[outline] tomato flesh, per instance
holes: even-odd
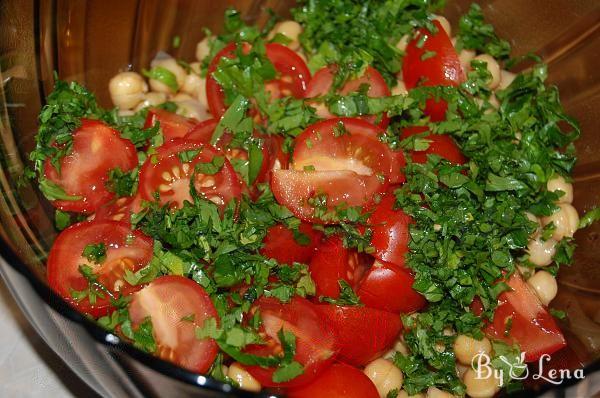
[[[279,77],[266,83],[267,90],[271,93],[271,98],[280,98],[284,96],[293,96],[297,98],[303,98],[307,85],[310,80],[310,72],[304,61],[295,52],[280,44],[276,43],[268,43],[266,46],[266,55],[278,72]],[[225,101],[225,95],[220,85],[212,76],[222,58],[234,58],[236,49],[235,43],[230,43],[218,53],[209,65],[206,86],[207,98],[210,111],[213,116],[219,118],[224,114],[228,107]],[[244,43],[244,51],[249,51],[251,45]]]
[[[324,370],[320,376],[310,384],[300,388],[290,390],[286,393],[289,398],[379,398],[379,394],[373,382],[360,370],[352,366],[341,363],[337,363]]]
[[[350,286],[354,286],[364,273],[365,269],[360,262],[357,253],[344,247],[342,239],[336,236],[332,236],[326,240],[320,245],[309,266],[309,270],[316,287],[316,297],[324,296],[339,299],[340,291],[339,280],[347,281]]]
[[[339,348],[338,360],[353,366],[363,366],[380,357],[393,346],[398,337],[402,327],[402,322],[398,314],[367,307],[357,306],[339,306],[327,304],[319,305],[320,311],[326,315],[335,330]]]
[[[134,169],[137,165],[137,151],[130,141],[121,138],[118,132],[101,122],[82,118],[81,125],[73,134],[73,145],[71,153],[63,157],[60,161],[60,174],[54,167],[48,158],[44,165],[44,173],[46,178],[63,188],[66,194],[80,197],[80,200],[57,200],[51,201],[53,206],[63,211],[82,212],[92,212],[105,203],[111,200],[115,195],[106,188],[109,171],[116,168],[126,171]]]
[[[193,202],[190,190],[191,179],[194,175],[194,187],[197,193],[216,204],[222,211],[232,199],[240,199],[242,191],[242,185],[229,161],[225,159],[222,168],[213,175],[205,174],[199,172],[193,173],[197,164],[204,163],[210,163],[219,153],[214,148],[199,141],[182,139],[175,139],[157,149],[156,154],[149,157],[141,168],[139,191],[142,199],[153,202],[155,192],[157,192],[161,204],[168,204],[175,208],[182,208],[185,201]],[[199,152],[188,162],[182,162],[180,157],[182,153],[190,153],[191,151]]]
[[[311,381],[333,361],[337,348],[334,332],[324,317],[312,303],[302,297],[293,297],[289,303],[283,303],[275,298],[267,298],[263,296],[258,301],[256,307],[261,315],[263,335],[267,341],[267,345],[251,345],[246,347],[245,351],[251,354],[264,356],[273,354],[281,350],[278,335],[280,330],[292,332],[296,337],[296,352],[293,358],[304,367],[304,373],[288,382],[276,383],[272,379],[274,368],[265,368],[258,366],[244,366],[264,387],[293,387],[306,384]]]
[[[149,110],[144,126],[145,129],[153,126],[158,122],[163,135],[165,142],[175,138],[182,138],[198,124],[198,121],[194,119],[185,117],[163,109],[157,108],[153,108]]]
[[[313,257],[315,253],[323,234],[319,231],[314,230],[310,224],[302,222],[298,228],[298,232],[308,238],[309,242],[305,245],[299,243],[295,237],[293,231],[281,224],[270,227],[264,240],[264,245],[260,252],[267,258],[272,258],[283,264],[291,264],[295,262],[302,263],[308,263]]]
[[[381,200],[371,215],[368,220],[373,233],[371,243],[375,250],[373,254],[378,259],[398,265],[403,266],[405,262],[405,256],[408,252],[408,245],[410,241],[409,225],[413,222],[412,218],[405,213],[400,209],[395,209],[395,197],[391,192]]]
[[[409,270],[403,267],[379,261],[376,261],[361,281],[357,290],[357,294],[362,303],[369,307],[378,309],[394,313],[408,313],[420,310],[426,305],[426,301],[424,297],[415,290],[413,288],[414,279]]]
[[[383,97],[387,97],[391,95],[390,91],[382,75],[375,69],[369,66],[361,77],[346,82],[342,88],[338,90],[339,94],[346,95],[350,93],[359,91],[363,85],[368,85],[367,95],[372,98]],[[307,98],[313,98],[325,95],[330,91],[337,69],[336,65],[331,65],[323,68],[316,72],[309,84],[305,96]],[[360,118],[373,124],[377,124],[382,128],[386,128],[389,123],[389,119],[386,113],[379,117],[375,115],[370,115],[360,116]],[[328,110],[324,105],[318,104],[316,107],[318,116],[327,119],[335,117]]]
[[[88,221],[73,225],[61,232],[55,241],[49,254],[47,265],[48,280],[51,287],[67,301],[80,311],[96,317],[107,314],[110,310],[111,306],[109,294],[103,292],[104,297],[97,297],[95,303],[90,302],[89,295],[78,301],[72,295],[73,291],[83,291],[89,288],[89,283],[80,272],[79,265],[88,265],[98,277],[98,282],[105,286],[115,300],[120,295],[126,296],[140,289],[142,286],[133,286],[124,280],[125,269],[134,273],[148,264],[152,258],[153,250],[153,240],[138,231],[131,231],[127,224],[114,221]],[[102,243],[106,246],[106,259],[99,265],[85,258],[82,254],[87,245],[96,245]]]
[[[129,312],[134,330],[147,318],[152,322],[152,331],[157,347],[157,355],[161,358],[172,362],[188,370],[198,373],[206,373],[214,361],[218,352],[218,347],[215,341],[209,338],[197,339],[195,335],[195,328],[204,326],[204,321],[210,318],[218,319],[217,312],[208,294],[199,284],[185,277],[172,275],[160,277],[154,280],[146,287],[133,295],[129,308]]]
[[[427,162],[427,154],[434,154],[446,159],[452,163],[461,165],[467,162],[467,160],[451,137],[443,134],[430,134],[423,137],[429,141],[429,147],[423,151],[411,151],[411,157],[413,162],[422,164]],[[401,139],[405,139],[411,136],[424,133],[428,130],[426,126],[414,126],[410,127],[404,128],[401,135]]]
[[[142,200],[139,194],[137,194],[132,197],[122,197],[112,201],[100,207],[96,212],[93,219],[96,221],[105,220],[109,220],[123,222],[130,225],[131,214],[138,213],[141,209],[141,204]]]
[[[433,21],[438,32],[432,33],[425,29],[419,29],[413,39],[408,43],[403,61],[403,67],[402,71],[404,83],[409,90],[418,86],[457,86],[463,82],[465,78],[458,55],[450,39],[438,21]],[[426,106],[425,113],[429,115],[432,121],[444,121],[448,103],[442,100],[428,99]],[[428,58],[426,54],[436,54]]]
[[[566,346],[565,338],[551,315],[542,304],[534,292],[530,289],[525,281],[515,272],[506,282],[513,290],[504,292],[498,297],[498,306],[495,311],[493,322],[487,325],[485,332],[492,338],[504,341],[510,344],[517,343],[525,354],[525,362],[537,361],[544,354],[551,354]]]

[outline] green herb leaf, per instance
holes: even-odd
[[[142,74],[146,77],[150,79],[156,80],[164,84],[168,87],[174,92],[178,92],[179,86],[175,74],[169,70],[161,66],[156,66],[149,70],[142,70]]]

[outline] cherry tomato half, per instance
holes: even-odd
[[[295,297],[288,303],[283,303],[275,298],[260,297],[255,308],[261,313],[262,325],[267,341],[267,345],[255,345],[247,346],[245,351],[251,354],[263,356],[272,355],[281,350],[278,334],[280,330],[292,332],[296,337],[296,353],[293,358],[305,368],[303,374],[285,383],[276,383],[272,379],[274,368],[265,368],[258,366],[244,366],[264,387],[292,387],[306,384],[313,380],[317,375],[333,361],[337,349],[334,331],[324,317],[312,303],[302,297]]]
[[[134,169],[137,165],[137,151],[130,141],[121,138],[118,132],[101,122],[82,118],[81,125],[73,134],[72,152],[60,159],[60,174],[54,167],[48,158],[44,165],[44,173],[47,178],[62,188],[68,195],[81,197],[79,200],[57,200],[51,201],[53,206],[64,211],[81,212],[93,212],[99,207],[113,198],[114,194],[108,191],[105,184],[108,180],[109,171],[116,168],[126,171]]]
[[[194,119],[188,118],[160,108],[153,108],[149,110],[144,126],[145,129],[153,126],[158,122],[164,137],[165,142],[175,138],[182,138],[199,123]]]
[[[443,134],[430,134],[423,137],[429,141],[429,147],[423,151],[411,151],[411,157],[414,163],[427,163],[427,154],[435,154],[446,159],[452,163],[457,164],[464,164],[467,160],[451,137]],[[414,126],[405,128],[404,128],[401,135],[401,140],[411,136],[423,133],[429,130],[424,126]]]
[[[352,366],[341,363],[337,363],[324,370],[320,376],[310,384],[303,387],[291,390],[286,393],[289,398],[378,398],[379,394],[376,387],[370,379],[360,370]]]
[[[264,245],[260,252],[267,258],[272,258],[283,264],[291,264],[295,262],[302,263],[308,263],[313,257],[319,244],[323,235],[320,231],[315,231],[309,223],[301,223],[298,228],[298,232],[308,239],[307,245],[299,243],[295,236],[293,231],[281,224],[274,225],[268,229],[267,234],[264,240]]]
[[[395,209],[395,197],[392,193],[388,193],[375,208],[368,220],[373,233],[371,243],[375,250],[373,254],[378,259],[398,265],[403,266],[405,262],[405,256],[408,251],[408,245],[410,241],[409,225],[413,222],[411,217],[409,216],[400,209]]]
[[[367,95],[374,98],[381,97],[387,97],[391,95],[390,91],[382,75],[375,69],[369,66],[361,77],[347,82],[338,92],[342,95],[346,95],[350,93],[359,91],[363,85],[368,85]],[[304,97],[311,98],[322,96],[329,92],[333,83],[338,68],[334,65],[330,65],[323,68],[316,72],[309,84]],[[378,116],[374,115],[361,116],[360,118],[373,124],[377,123],[381,127],[385,129],[389,123],[389,119],[386,114],[381,115],[379,123],[377,122]],[[325,119],[333,118],[333,116],[324,105],[318,104],[316,108],[317,110],[317,115]]]
[[[214,361],[218,352],[218,347],[215,341],[209,338],[197,339],[195,335],[195,328],[204,326],[204,321],[210,318],[218,319],[217,312],[207,292],[197,283],[192,280],[181,276],[170,275],[157,278],[143,289],[133,295],[129,308],[129,312],[134,331],[148,318],[152,323],[152,333],[157,346],[157,355],[161,358],[172,362],[192,372],[206,373]]]
[[[50,251],[47,263],[48,280],[51,287],[81,312],[97,317],[107,314],[110,310],[110,295],[116,299],[120,295],[126,296],[140,289],[142,286],[132,286],[124,280],[125,269],[134,273],[148,264],[152,258],[153,250],[153,240],[138,231],[131,231],[127,224],[114,221],[87,221],[70,226],[59,234]],[[98,282],[108,289],[110,294],[98,289],[103,297],[97,295],[95,302],[91,303],[89,294],[79,301],[73,297],[73,292],[81,292],[89,289],[89,282],[80,271],[80,265],[89,266],[97,277]],[[106,258],[98,264],[83,256],[83,252],[87,245],[97,245],[104,244],[106,251]]]

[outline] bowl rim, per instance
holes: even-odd
[[[42,301],[62,316],[76,323],[80,324],[95,341],[111,349],[115,349],[128,355],[144,365],[164,375],[197,387],[237,397],[274,397],[278,396],[267,392],[254,393],[242,390],[217,380],[207,375],[192,372],[143,351],[110,332],[76,310],[45,283],[38,278],[3,239],[0,242],[0,255],[6,262],[11,267],[23,276],[33,288]],[[510,393],[509,396],[518,397],[524,397],[539,396],[549,391],[562,391],[585,380],[590,375],[600,370],[600,359],[596,359],[583,367],[584,379],[564,379],[560,385],[555,385],[547,383],[536,389],[526,388]]]

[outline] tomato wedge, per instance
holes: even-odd
[[[275,298],[260,297],[255,307],[260,313],[264,335],[267,340],[267,345],[251,345],[246,347],[245,352],[261,356],[273,355],[281,350],[278,334],[281,329],[294,333],[296,337],[296,352],[294,360],[299,362],[304,368],[303,374],[287,382],[277,383],[272,380],[274,368],[263,368],[259,366],[244,366],[264,387],[293,387],[309,383],[325,368],[333,361],[337,349],[334,332],[325,318],[312,303],[302,297],[295,297],[288,303],[283,303]]]
[[[510,344],[517,343],[525,354],[525,362],[537,361],[544,354],[551,354],[566,346],[565,338],[553,318],[539,300],[535,293],[530,289],[525,281],[515,272],[506,282],[513,290],[501,294],[498,298],[498,306],[495,311],[493,322],[487,325],[485,329],[486,334],[492,338],[504,341]]]
[[[50,251],[47,263],[48,280],[51,287],[67,301],[80,311],[97,317],[107,314],[111,308],[109,293],[103,292],[102,296],[97,296],[95,302],[91,302],[88,294],[80,300],[74,298],[73,293],[87,290],[89,286],[88,280],[83,276],[79,269],[81,265],[90,266],[98,281],[110,291],[110,295],[117,299],[119,295],[126,296],[140,289],[142,286],[132,286],[124,280],[125,269],[134,273],[148,264],[152,258],[153,250],[153,240],[138,231],[131,231],[127,224],[114,221],[87,221],[70,226],[59,234]],[[83,252],[87,245],[97,245],[104,244],[106,251],[106,258],[98,264],[83,256]]]
[[[373,256],[383,261],[386,261],[401,266],[405,264],[405,256],[408,251],[408,245],[410,241],[409,225],[413,222],[411,217],[409,216],[400,209],[395,209],[395,197],[392,193],[388,193],[376,207],[368,220],[373,233],[371,244],[375,249]]]
[[[268,135],[263,137],[264,141],[264,146],[269,154],[267,168],[266,172],[258,175],[257,182],[260,183],[267,183],[271,181],[272,173],[274,170],[285,169],[289,168],[290,154],[283,152],[284,138],[279,135]]]
[[[398,337],[402,327],[402,322],[398,314],[367,307],[357,306],[339,306],[327,304],[319,305],[320,310],[329,319],[336,333],[339,348],[338,357],[339,361],[355,366],[363,366],[383,355],[395,342]]]
[[[375,175],[392,183],[397,183],[401,178],[401,172],[396,153],[378,139],[385,131],[375,126],[358,118],[335,118],[315,123],[309,126],[295,139],[295,146],[293,154],[293,169],[298,170],[303,170],[307,168],[313,168],[318,171],[347,170],[353,171],[358,174],[370,176]]]
[[[100,207],[96,212],[93,219],[96,221],[105,220],[119,221],[129,225],[132,213],[138,213],[141,209],[141,204],[142,200],[139,194],[132,197],[122,197],[112,201]]]
[[[197,120],[189,118],[158,108],[153,108],[148,111],[148,114],[143,128],[147,128],[151,127],[158,122],[164,137],[165,142],[175,138],[182,138],[198,124]]]
[[[268,229],[267,234],[264,240],[264,246],[259,252],[267,258],[272,258],[283,264],[291,264],[295,262],[302,263],[308,263],[313,257],[319,244],[323,235],[320,231],[315,231],[309,223],[301,223],[297,230],[308,239],[307,244],[302,244],[297,241],[293,231],[281,224],[274,225]]]
[[[452,163],[457,164],[463,164],[467,162],[467,160],[451,137],[443,134],[430,134],[423,137],[429,141],[429,147],[424,151],[411,151],[411,157],[414,163],[427,163],[427,154],[435,154],[446,159]],[[414,126],[410,127],[404,128],[401,135],[401,139],[405,139],[411,136],[423,133],[429,130],[424,126]]]
[[[44,171],[45,177],[62,188],[68,195],[79,197],[79,200],[55,200],[51,202],[53,206],[63,211],[82,212],[93,212],[100,206],[113,198],[114,194],[108,191],[105,185],[108,180],[108,174],[110,170],[118,168],[124,171],[130,171],[138,165],[136,148],[129,141],[121,138],[118,132],[102,122],[88,119],[81,119],[81,126],[73,134],[72,152],[60,160],[60,174],[54,167],[48,158],[44,165]]]
[[[437,29],[435,34],[423,28],[418,30],[416,35],[408,44],[403,61],[403,80],[408,90],[418,86],[458,86],[466,79],[457,53],[449,37],[438,21],[433,21]],[[426,106],[425,113],[429,115],[432,121],[444,121],[448,103],[442,100],[428,99]]]
[[[377,98],[378,97],[387,97],[391,95],[390,91],[382,75],[375,69],[369,66],[361,77],[348,81],[342,88],[338,90],[338,94],[345,95],[350,93],[359,91],[363,85],[367,85],[368,89],[366,93],[369,97]],[[338,69],[336,65],[331,65],[323,68],[316,72],[312,78],[306,90],[305,98],[313,98],[325,95],[330,91],[333,81]],[[380,127],[385,129],[389,123],[389,119],[386,113],[380,116],[372,115],[361,116],[360,118],[373,124],[377,123]],[[324,105],[317,105],[317,115],[325,119],[334,117]],[[381,119],[378,123],[377,119]]]
[[[296,53],[285,46],[277,43],[268,43],[266,46],[266,55],[276,69],[280,76],[272,81],[266,82],[267,90],[271,92],[271,98],[280,98],[284,96],[293,96],[297,98],[303,98],[310,78],[310,72],[304,61]],[[218,53],[211,62],[208,69],[208,74],[206,85],[207,98],[210,111],[214,117],[220,118],[229,106],[225,103],[225,96],[223,91],[219,84],[212,76],[222,58],[234,58],[236,49],[235,43],[230,43]],[[244,49],[249,51],[250,46],[244,43]]]
[[[180,276],[169,275],[160,277],[154,280],[143,289],[133,295],[129,308],[129,313],[134,331],[148,318],[152,323],[152,333],[157,346],[157,355],[161,358],[172,362],[192,372],[201,373],[207,372],[215,359],[218,352],[218,347],[215,341],[209,338],[197,339],[195,335],[195,328],[204,326],[204,321],[210,318],[218,319],[217,312],[207,292],[198,284],[190,279]]]
[[[355,286],[365,272],[365,267],[360,263],[357,252],[344,247],[342,239],[337,236],[331,236],[320,245],[309,266],[309,270],[316,287],[316,297],[323,296],[334,298],[339,298],[340,292],[339,280],[343,280],[349,283],[350,286]]]
[[[275,197],[279,203],[285,206],[295,215],[304,221],[318,223],[329,223],[336,222],[326,217],[322,218],[315,214],[315,207],[310,202],[319,195],[325,195],[327,199],[326,207],[328,211],[333,211],[339,206],[368,206],[373,200],[374,196],[385,190],[385,184],[381,183],[376,176],[361,176],[352,171],[307,171],[285,170],[276,170],[272,172],[271,188]]]
[[[161,204],[169,204],[175,208],[182,208],[185,201],[193,202],[190,190],[191,179],[194,175],[194,187],[199,194],[218,205],[221,210],[233,199],[240,199],[242,191],[242,185],[229,161],[225,159],[221,168],[215,174],[204,174],[199,171],[194,173],[197,165],[211,163],[219,154],[214,148],[199,141],[182,139],[175,139],[156,149],[157,153],[149,157],[141,168],[140,175],[139,191],[142,199],[153,202],[156,191]],[[180,158],[184,155],[189,159],[185,162]]]
[[[369,307],[378,309],[394,313],[408,313],[420,310],[426,305],[426,301],[424,297],[415,290],[413,288],[414,279],[409,270],[403,267],[380,261],[376,261],[361,281],[357,289],[357,294],[362,303]]]
[[[324,370],[320,376],[310,384],[303,387],[291,390],[287,392],[287,397],[292,398],[379,398],[379,394],[376,387],[370,379],[360,370],[354,367],[341,363],[337,363]]]

